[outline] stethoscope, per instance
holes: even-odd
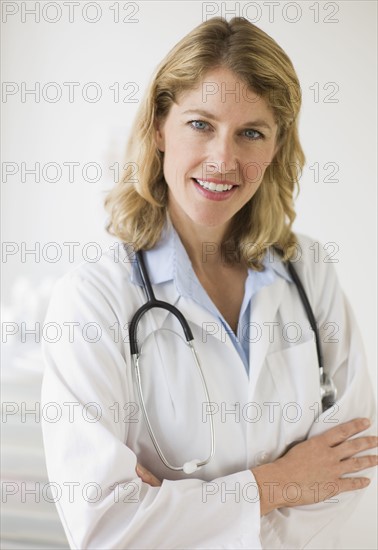
[[[134,369],[136,384],[143,415],[150,437],[159,456],[166,467],[175,471],[182,471],[187,474],[191,474],[210,462],[215,452],[215,446],[214,427],[212,415],[210,415],[210,453],[205,460],[193,459],[180,466],[174,466],[167,460],[155,437],[147,412],[142,389],[139,361],[140,357],[137,341],[137,329],[139,321],[145,313],[153,308],[161,308],[169,311],[177,318],[184,332],[186,342],[190,349],[199,374],[207,404],[211,407],[208,389],[199,359],[193,344],[193,334],[184,316],[176,307],[164,301],[156,300],[145,264],[142,251],[135,252],[135,254],[145,292],[147,296],[147,302],[136,311],[129,325],[129,337],[131,356]],[[324,366],[320,343],[320,339],[314,315],[305,291],[292,262],[289,261],[285,263],[298,291],[312,329],[315,335],[320,379],[320,394],[323,412],[335,404],[337,394],[337,389],[332,380],[324,371]]]

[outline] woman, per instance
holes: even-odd
[[[378,458],[370,451],[378,444],[368,424],[375,412],[359,329],[333,269],[320,249],[320,263],[313,260],[314,240],[290,231],[294,219],[293,194],[304,160],[297,129],[301,89],[289,58],[269,36],[242,18],[213,18],[197,27],[177,44],[157,69],[137,116],[127,150],[128,167],[120,184],[111,191],[105,203],[110,213],[108,230],[127,246],[114,247],[96,264],[81,265],[57,282],[46,319],[79,328],[76,337],[44,344],[46,367],[43,389],[43,402],[60,402],[63,413],[58,423],[44,422],[43,429],[49,478],[62,488],[57,505],[71,548],[332,548],[345,519],[353,510]],[[204,392],[200,371],[196,371],[176,317],[159,307],[141,316],[135,343],[139,348],[142,392],[153,434],[163,456],[161,460],[150,436],[134,374],[128,328],[135,313],[147,300],[135,252],[141,250],[156,298],[176,306],[189,322],[208,392]],[[337,402],[323,411],[316,343],[294,279],[284,264],[291,259],[306,291],[319,328],[326,375],[332,379],[337,391]]]

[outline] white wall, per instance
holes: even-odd
[[[36,286],[45,276],[57,277],[96,251],[86,243],[95,242],[104,248],[114,240],[104,231],[105,215],[102,204],[105,193],[114,183],[111,167],[115,161],[122,164],[124,145],[138,102],[123,102],[124,98],[140,100],[152,71],[165,53],[185,34],[209,15],[244,15],[276,39],[292,58],[302,84],[304,102],[301,120],[301,137],[308,163],[303,175],[294,229],[317,238],[322,243],[337,243],[336,267],[343,287],[351,302],[363,334],[372,380],[376,380],[376,327],[374,305],[376,301],[375,223],[376,187],[376,104],[376,3],[371,1],[313,2],[255,2],[80,2],[70,23],[68,6],[62,2],[30,2],[3,2],[3,80],[14,94],[3,96],[3,170],[13,168],[18,171],[2,182],[2,238],[15,253],[3,259],[3,302],[11,306],[12,285],[20,275]],[[343,533],[343,548],[377,548],[374,526],[376,515],[376,483],[367,489],[363,501]],[[96,163],[103,169],[99,182],[85,181],[81,171],[86,163]],[[21,180],[21,162],[30,168],[38,161],[41,165],[41,182],[30,175]],[[42,168],[53,161],[63,173],[59,182],[45,181],[55,175],[53,168],[44,173]],[[39,103],[32,95],[21,96],[22,81],[29,89],[40,83]],[[36,247],[42,248],[40,262],[30,255],[22,257],[20,249]],[[93,81],[102,94],[100,101],[90,102],[96,88],[89,87],[84,101],[85,85]],[[78,162],[73,183],[69,181],[67,162]],[[40,22],[23,11],[34,6],[41,11]],[[77,82],[73,102],[69,102],[68,82]],[[78,242],[71,264],[66,243]],[[61,91],[62,98],[54,103],[45,100],[46,94],[52,99],[56,90]],[[113,83],[120,87],[120,102],[114,101]],[[59,250],[63,253],[55,264],[46,260]],[[319,181],[314,180],[314,164],[320,166]],[[334,166],[336,183],[328,181]],[[115,5],[119,8],[119,23],[116,19]],[[89,170],[86,179],[94,177],[94,171]],[[55,81],[55,88],[44,85]],[[45,244],[56,242],[55,249]],[[125,83],[133,83],[124,91]],[[59,14],[59,21],[51,22]]]

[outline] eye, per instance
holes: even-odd
[[[209,124],[201,120],[193,120],[188,122],[189,126],[195,130],[202,131],[208,129]]]
[[[264,138],[263,134],[255,130],[251,129],[247,129],[244,131],[244,135],[249,139],[253,140],[262,139]]]

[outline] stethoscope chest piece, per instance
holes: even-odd
[[[328,409],[332,407],[335,403],[337,398],[337,389],[332,379],[321,369],[320,378],[320,395],[322,404],[322,408],[323,412]]]

